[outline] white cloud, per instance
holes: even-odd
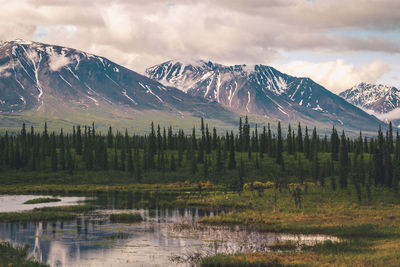
[[[54,53],[50,55],[49,64],[50,70],[53,71],[59,71],[62,67],[66,66],[71,63],[72,63],[72,60],[64,55],[62,54]]]
[[[346,63],[343,59],[339,59],[333,61],[318,63],[303,61],[294,61],[284,65],[277,66],[280,70],[294,76],[310,77],[310,78],[324,86],[328,89],[336,93],[340,93],[342,91],[350,88],[360,82],[365,82],[376,83],[382,76],[390,71],[390,65],[382,61],[377,60],[365,65],[357,66],[350,63]]]
[[[400,108],[397,108],[387,113],[381,114],[371,113],[374,115],[379,119],[385,121],[391,121],[396,119],[400,119]]]

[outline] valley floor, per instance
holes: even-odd
[[[223,209],[229,212],[219,216],[200,219],[200,223],[206,225],[219,225],[247,227],[256,231],[301,234],[318,234],[339,237],[339,242],[327,241],[318,245],[310,246],[298,246],[294,244],[276,244],[275,249],[267,253],[258,253],[238,255],[223,255],[202,259],[200,266],[398,266],[400,261],[400,204],[399,197],[390,190],[382,188],[373,188],[369,201],[364,191],[360,203],[354,189],[350,187],[345,190],[332,190],[328,184],[323,187],[309,183],[302,185],[289,183],[288,187],[275,188],[271,182],[262,184],[245,185],[245,190],[240,195],[236,192],[226,191],[221,187],[215,186],[210,183],[196,184],[183,183],[147,185],[141,184],[115,185],[61,185],[57,184],[39,185],[3,185],[0,190],[1,194],[46,193],[88,193],[122,191],[146,191],[155,194],[178,194],[173,205],[199,207],[207,207],[214,209]],[[295,187],[301,188],[301,193],[296,196],[294,192]],[[258,190],[250,190],[258,185]]]

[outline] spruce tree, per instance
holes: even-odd
[[[331,186],[333,191],[337,190],[336,189],[336,182],[335,175],[334,162],[331,157],[330,162],[330,168],[331,182]]]
[[[308,133],[308,129],[306,125],[305,132],[304,141],[303,146],[304,154],[306,158],[310,160],[310,142]]]
[[[311,161],[314,157],[314,153],[319,151],[319,142],[317,134],[316,127],[314,127],[312,135],[312,137],[310,145],[310,153],[309,158]]]
[[[239,133],[238,140],[237,151],[240,152],[242,151],[243,145],[243,132],[242,119],[240,116],[239,121]]]
[[[267,135],[267,141],[268,153],[269,157],[272,157],[274,153],[272,138],[272,134],[271,132],[270,125],[268,122],[267,130],[268,128]]]
[[[125,171],[125,167],[126,155],[126,151],[124,146],[122,146],[121,150],[120,154],[121,152],[120,159],[120,169],[121,171]]]
[[[278,122],[278,126],[277,135],[278,133],[277,140],[277,152],[276,163],[281,166],[281,170],[284,171],[285,169],[284,161],[282,153],[283,151],[283,143],[282,139],[281,126],[280,122]]]
[[[76,152],[78,155],[82,155],[82,141],[81,128],[78,124],[77,128],[76,141]]]
[[[191,146],[193,151],[198,149],[197,142],[196,138],[195,127],[193,127],[192,132],[191,142]]]
[[[216,128],[214,126],[213,131],[212,146],[212,150],[216,150],[217,148],[217,138],[218,140]]]
[[[203,175],[205,179],[208,179],[209,177],[208,161],[208,157],[206,156],[204,161],[203,168]]]
[[[114,146],[114,153],[113,164],[113,168],[114,170],[118,170],[119,169],[118,166],[118,156],[116,144]]]
[[[240,159],[240,162],[238,170],[238,184],[237,189],[239,196],[242,193],[244,184],[245,168],[245,167],[244,163],[242,159]]]
[[[337,131],[335,127],[332,128],[331,141],[331,158],[335,161],[339,160],[338,159],[339,147],[340,142],[338,136]]]
[[[133,173],[134,175],[134,167],[132,154],[132,150],[130,149],[128,149],[128,171],[132,177]]]
[[[212,140],[211,136],[209,132],[208,124],[206,124],[206,133],[205,146],[206,154],[209,155],[210,155],[212,148],[212,143],[211,145]]]
[[[180,167],[181,167],[183,158],[183,143],[184,142],[180,141],[178,143],[178,164],[176,164]]]
[[[32,151],[31,156],[31,169],[32,171],[36,171],[37,167],[36,162],[37,162],[36,155],[35,151]]]
[[[72,157],[71,151],[69,145],[66,150],[66,156],[67,168],[70,175],[73,175],[74,169],[74,163]]]
[[[303,152],[303,139],[302,130],[300,122],[299,122],[298,126],[297,143],[297,151],[299,152]]]
[[[215,168],[217,173],[220,174],[222,173],[223,167],[222,155],[221,150],[221,145],[219,141],[217,145],[216,156],[216,161]]]
[[[352,169],[351,174],[352,178],[352,182],[356,191],[357,197],[359,202],[361,202],[362,198],[361,199],[361,194],[360,175],[362,171],[363,171],[360,166],[361,166],[359,163],[359,155],[357,150],[355,153],[353,153]]]
[[[233,141],[232,141],[230,145],[230,150],[229,161],[228,168],[231,170],[236,168],[235,152],[234,145]],[[233,140],[233,132],[231,132],[231,139]]]
[[[105,141],[101,141],[102,151],[101,156],[102,154],[102,161],[103,169],[104,171],[108,171],[108,153],[107,148],[104,142]]]
[[[315,182],[318,182],[320,178],[320,169],[318,155],[318,146],[316,142],[314,143],[313,141],[313,159],[312,170],[313,178]]]
[[[64,137],[63,133],[63,129],[61,129],[61,132],[59,137],[60,143],[59,145],[60,149],[60,161],[61,169],[64,170],[66,169],[65,152]]]
[[[303,166],[301,158],[301,154],[300,152],[297,156],[298,160],[297,167],[297,173],[299,177],[300,184],[303,184],[304,182],[304,175]]]
[[[51,168],[53,172],[56,172],[58,168],[58,164],[57,155],[56,147],[54,134],[52,134],[51,151]]]
[[[195,150],[191,149],[191,173],[194,174],[197,172],[197,163],[196,154]]]
[[[173,153],[171,156],[170,166],[170,170],[174,172],[175,171],[177,170],[176,166],[175,157]]]
[[[109,126],[107,137],[107,146],[108,148],[112,148],[113,146],[113,135],[112,128],[113,127]]]
[[[390,150],[390,141],[388,141],[384,146],[384,182],[386,186],[390,188],[392,186],[393,172],[392,160]]]
[[[387,141],[389,152],[389,154],[392,154],[394,150],[393,137],[393,130],[392,123],[390,120],[389,125]]]
[[[288,127],[287,142],[286,141],[287,145],[287,151],[289,155],[293,154],[294,150],[293,152],[292,137],[292,133],[291,126],[289,123]]]
[[[141,159],[138,148],[135,153],[135,165],[136,163],[135,170],[135,177],[138,182],[141,182],[142,178],[141,161]]]
[[[339,177],[340,185],[341,189],[347,188],[347,174],[348,168],[347,168],[349,160],[348,159],[348,155],[346,141],[346,137],[344,132],[343,130],[342,135],[340,140],[339,155]]]

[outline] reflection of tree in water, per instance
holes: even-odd
[[[36,227],[35,240],[34,246],[32,254],[35,260],[42,262],[43,258],[42,251],[40,245],[40,241],[39,237],[40,238],[42,234],[41,228],[42,230],[42,223],[38,223]]]
[[[135,210],[145,218],[144,222],[136,224],[109,224],[108,213],[126,212],[126,210],[115,211],[99,210],[96,214],[86,215],[71,221],[60,222],[17,224],[0,224],[0,239],[12,240],[16,244],[30,243],[32,248],[31,253],[38,260],[54,266],[105,266],[116,265],[121,267],[126,266],[141,266],[156,265],[160,266],[173,265],[182,265],[187,266],[187,262],[194,261],[207,255],[240,253],[258,251],[266,251],[269,244],[279,240],[296,240],[297,237],[281,235],[266,235],[238,228],[210,227],[195,223],[200,217],[217,215],[219,211],[212,212],[199,209],[158,208]],[[171,263],[168,258],[173,252],[175,256],[171,257],[184,263]],[[298,239],[304,241],[303,236]]]
[[[169,258],[170,261],[181,264],[188,263],[195,265],[203,258],[218,255],[218,254],[231,255],[241,253],[268,252],[273,251],[301,250],[302,245],[311,245],[328,240],[336,242],[341,240],[335,237],[319,235],[306,235],[276,234],[270,233],[264,234],[246,229],[241,229],[237,227],[214,226],[212,227],[195,223],[179,223],[170,225],[170,232],[177,237],[197,239],[205,241],[202,245],[186,247],[180,254],[172,254]]]

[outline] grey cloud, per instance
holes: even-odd
[[[345,52],[372,51],[391,53],[400,53],[398,41],[375,36],[372,31],[368,37],[349,36],[331,32],[336,29],[343,30],[354,29],[359,30],[380,29],[391,30],[399,28],[400,18],[400,2],[395,0],[355,0],[350,2],[344,0],[328,1],[282,0],[208,0],[204,1],[184,0],[171,1],[155,0],[32,0],[10,1],[0,0],[3,12],[0,18],[0,38],[4,40],[18,38],[33,39],[38,29],[46,30],[40,41],[73,47],[105,56],[119,63],[140,71],[148,66],[171,58],[194,57],[217,60],[223,63],[266,63],[277,58],[285,51],[300,51]]]

